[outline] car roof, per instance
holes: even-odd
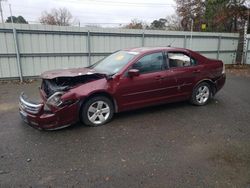
[[[132,52],[144,53],[158,51],[173,51],[186,52],[190,52],[190,50],[183,48],[167,47],[141,47],[137,48],[129,48],[124,50]]]
[[[169,52],[183,52],[191,55],[191,56],[199,61],[202,61],[207,60],[207,57],[204,56],[199,53],[185,48],[169,47],[140,47],[138,48],[131,48],[125,49],[125,51],[137,53],[141,55],[142,55],[152,52],[166,51]]]

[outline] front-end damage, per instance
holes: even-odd
[[[22,93],[19,98],[19,108],[20,114],[22,118],[25,122],[33,127],[40,129],[47,130],[54,130],[68,126],[76,122],[78,117],[72,112],[75,112],[79,109],[77,104],[73,104],[61,107],[56,108],[48,108],[46,101],[41,101],[43,102],[39,103],[30,102],[26,95]]]
[[[106,75],[98,73],[91,73],[84,75],[73,76],[71,77],[69,76],[65,77],[47,78],[43,78],[41,89],[43,89],[46,94],[47,97],[49,97],[55,93],[58,92],[64,92],[70,90],[70,89],[83,84],[96,80],[100,79],[105,77]]]
[[[25,122],[33,127],[40,129],[47,130],[54,130],[66,127],[77,122],[79,119],[80,99],[76,97],[72,93],[68,96],[70,90],[77,87],[95,80],[101,79],[105,77],[105,74],[94,73],[93,74],[89,74],[73,76],[67,76],[48,78],[50,77],[42,77],[42,82],[40,90],[40,93],[42,101],[38,103],[30,101],[26,95],[22,93],[19,98],[19,108],[20,114],[22,118]]]

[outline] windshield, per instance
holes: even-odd
[[[104,72],[112,75],[117,73],[131,60],[139,53],[135,52],[123,51],[119,51],[115,53],[114,53],[91,66],[90,68],[91,68],[99,72]]]

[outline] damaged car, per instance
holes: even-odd
[[[225,83],[225,67],[222,61],[207,58],[196,52],[187,49],[167,47],[157,47],[147,48],[135,48],[118,51],[90,66],[85,68],[80,68],[57,70],[44,72],[41,76],[42,80],[41,86],[39,89],[41,97],[41,102],[33,102],[22,92],[19,98],[19,108],[20,114],[23,120],[30,125],[38,129],[51,130],[59,129],[73,124],[79,121],[86,125],[93,126],[100,126],[110,121],[115,113],[166,103],[188,100],[193,104],[199,106],[207,104],[212,97],[222,88]]]

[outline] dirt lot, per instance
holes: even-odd
[[[239,76],[250,77],[250,65],[228,65],[225,67],[227,67],[226,69],[228,74]]]
[[[0,187],[115,187],[216,187],[220,188],[227,187],[250,187],[250,81],[250,77],[239,76],[231,72],[228,76],[226,85],[208,105],[203,107],[195,107],[186,102],[171,104],[129,112],[117,114],[112,122],[105,126],[97,128],[86,127],[78,124],[64,130],[49,132],[39,131],[24,124],[21,120],[18,113],[18,95],[23,90],[35,99],[38,95],[37,89],[39,82],[21,85],[13,83],[0,84]]]

